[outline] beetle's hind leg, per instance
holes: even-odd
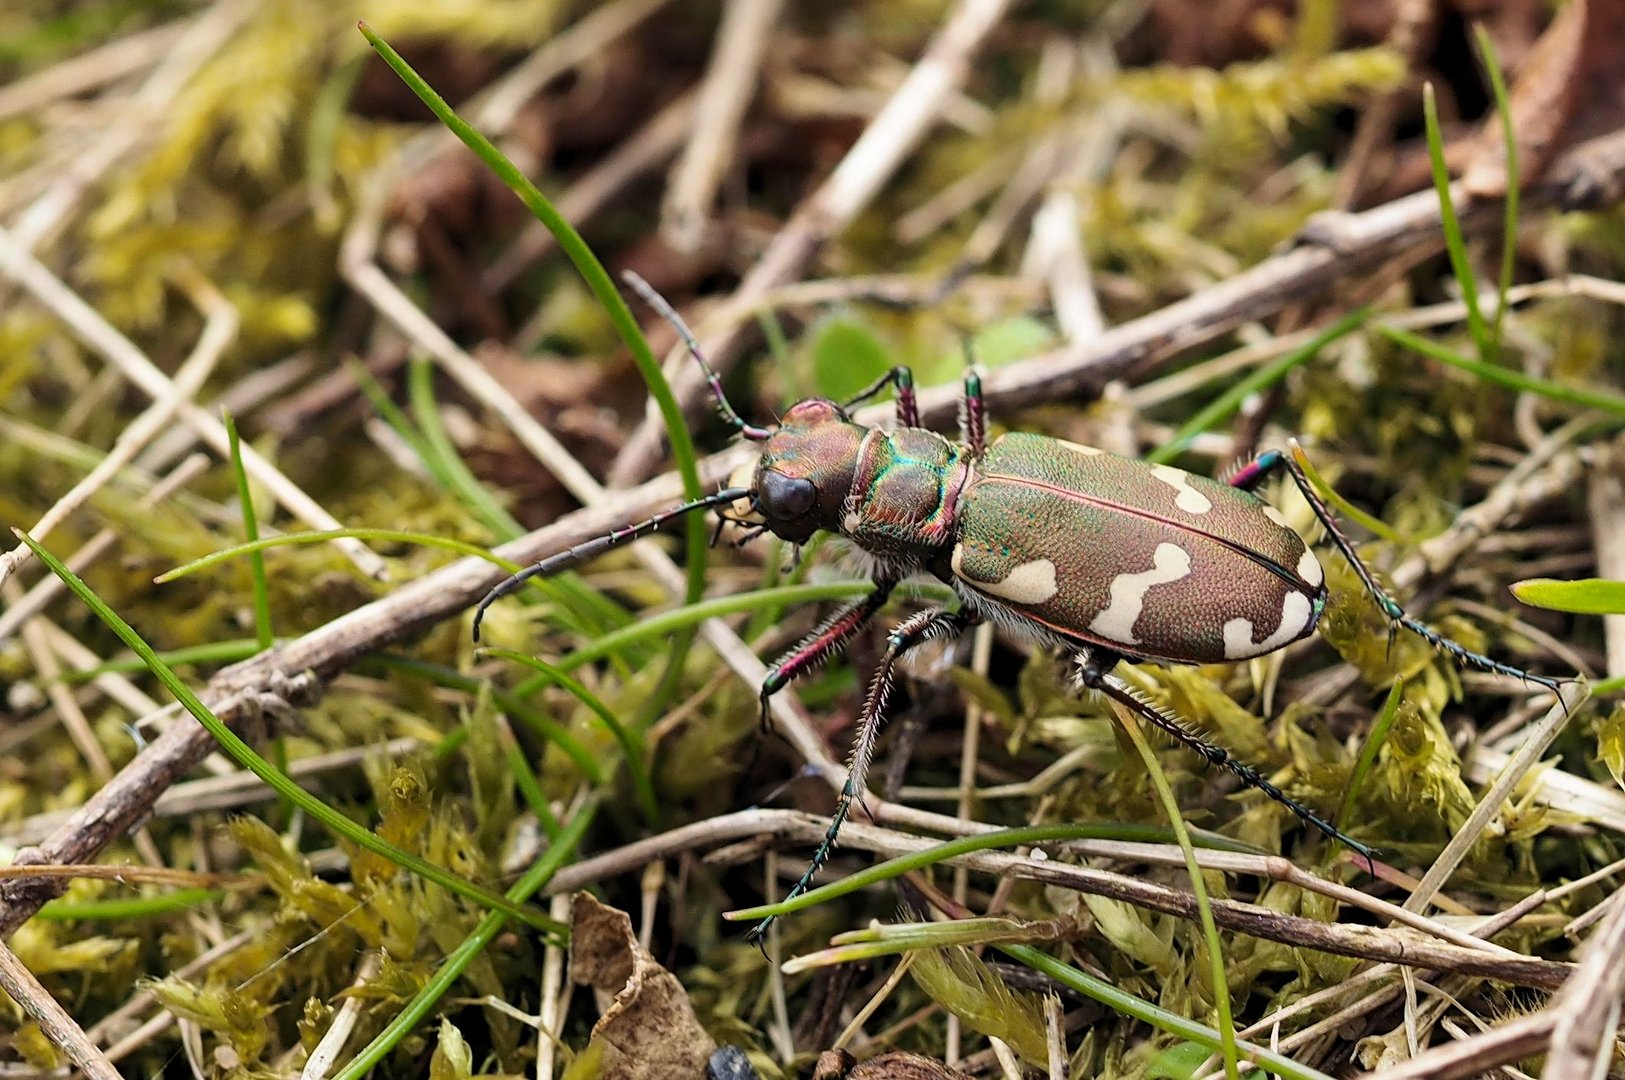
[[[873,592],[834,613],[780,657],[771,667],[760,688],[759,695],[760,711],[759,722],[764,734],[769,728],[769,704],[772,696],[785,688],[796,678],[817,667],[844,648],[847,643],[870,622],[885,604],[895,586],[895,580],[876,579]]]
[[[1281,450],[1269,450],[1229,478],[1231,485],[1250,492],[1272,474],[1285,471],[1306,500],[1333,545],[1354,569],[1366,591],[1390,622],[1390,640],[1393,626],[1403,627],[1464,665],[1534,683],[1552,691],[1562,703],[1561,680],[1532,673],[1476,652],[1445,636],[1410,615],[1381,587],[1340,528],[1336,519],[1296,461]]]
[[[1374,871],[1374,849],[1348,836],[1310,809],[1289,796],[1257,770],[1236,758],[1227,750],[1193,729],[1177,715],[1156,705],[1111,672],[1123,657],[1103,650],[1086,650],[1078,658],[1079,678],[1083,686],[1098,691],[1185,745],[1211,765],[1226,769],[1248,786],[1257,789],[1292,812],[1306,825],[1360,855]]]
[[[894,685],[896,663],[908,652],[927,641],[961,632],[971,621],[963,614],[942,609],[927,609],[900,623],[888,636],[886,648],[876,669],[858,719],[857,734],[849,761],[848,774],[824,837],[816,849],[807,869],[785,897],[786,902],[805,893],[833,850],[840,830],[850,813],[853,803],[863,796],[867,774]],[[748,940],[759,943],[774,920],[770,915],[749,932]]]

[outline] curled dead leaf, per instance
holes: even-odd
[[[701,1026],[679,981],[637,943],[628,914],[604,904],[582,891],[574,897],[570,952],[571,980],[614,996],[611,1004],[593,1028],[585,1055],[595,1061],[594,1076],[609,1080],[665,1080],[672,1077],[701,1077],[716,1044]]]

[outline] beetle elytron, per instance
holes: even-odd
[[[961,600],[957,610],[927,609],[906,619],[891,632],[860,714],[846,782],[824,838],[789,898],[804,893],[828,857],[854,800],[861,796],[900,658],[916,646],[986,620],[1076,655],[1081,685],[1109,697],[1288,808],[1307,825],[1370,859],[1375,855],[1111,673],[1120,660],[1199,664],[1244,660],[1273,652],[1313,632],[1326,600],[1323,570],[1315,556],[1276,510],[1251,492],[1270,475],[1285,470],[1386,617],[1466,664],[1558,690],[1558,684],[1469,650],[1408,616],[1376,583],[1293,458],[1272,449],[1236,473],[1227,483],[1048,437],[1013,432],[988,443],[979,373],[968,370],[959,443],[920,426],[910,370],[898,366],[845,405],[815,397],[795,403],[773,429],[749,424],[735,412],[680,317],[645,282],[628,273],[627,282],[675,327],[704,371],[722,417],[745,439],[765,444],[758,460],[735,474],[727,488],[545,559],[492,588],[475,609],[474,636],[487,607],[531,577],[550,575],[617,544],[639,538],[688,513],[715,508],[720,516],[799,545],[821,530],[840,534],[871,558],[874,591],[827,619],[773,665],[759,692],[765,721],[768,697],[839,650],[879,612],[900,580],[927,573],[949,585]],[[847,410],[889,388],[895,390],[897,427],[889,431],[856,424]]]

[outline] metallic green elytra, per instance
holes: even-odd
[[[1072,644],[1101,647],[1132,657],[1179,663],[1225,662],[1266,654],[1311,633],[1324,605],[1324,576],[1318,561],[1275,510],[1250,493],[1164,465],[1156,465],[1041,436],[1013,433],[996,440],[980,460],[961,501],[960,524],[951,560],[955,588],[978,606],[1001,605],[1009,618],[1027,619]]]
[[[646,536],[684,514],[711,509],[721,517],[800,545],[821,530],[841,534],[869,559],[874,592],[831,615],[771,667],[760,692],[764,725],[769,697],[837,652],[881,611],[895,586],[909,575],[931,575],[953,587],[958,609],[927,609],[910,616],[891,632],[859,715],[849,774],[825,837],[790,896],[804,892],[831,852],[841,825],[866,790],[864,781],[902,655],[924,642],[987,620],[1074,655],[1081,686],[1104,695],[1286,807],[1307,825],[1372,860],[1374,854],[1167,710],[1141,696],[1112,670],[1122,659],[1191,664],[1239,660],[1267,654],[1311,633],[1324,609],[1325,587],[1321,564],[1279,514],[1252,493],[1267,477],[1285,472],[1386,617],[1464,663],[1558,691],[1558,683],[1473,652],[1413,619],[1376,583],[1295,460],[1270,450],[1224,482],[1034,434],[1008,434],[988,445],[980,376],[967,374],[958,442],[921,427],[909,369],[896,367],[849,403],[810,398],[793,405],[774,428],[749,424],[731,407],[685,325],[639,278],[631,286],[676,327],[705,373],[722,417],[745,439],[764,444],[758,459],[735,474],[729,487],[553,556],[496,585],[475,610],[474,635],[485,608],[529,578],[553,573],[617,544]],[[892,430],[857,424],[848,410],[889,387],[895,390],[897,424]]]

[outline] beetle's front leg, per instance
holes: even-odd
[[[852,805],[865,792],[865,780],[894,684],[896,663],[909,651],[927,641],[961,632],[971,621],[963,614],[942,609],[928,609],[913,616],[897,626],[888,636],[886,649],[874,673],[858,722],[858,731],[849,761],[848,775],[824,837],[816,849],[808,868],[786,896],[786,901],[805,893],[833,850],[840,829],[850,813]],[[749,932],[748,939],[759,943],[775,917],[768,917]]]
[[[895,388],[896,423],[899,428],[911,428],[921,426],[911,369],[903,364],[892,368],[873,383],[843,404],[842,408],[848,410],[873,398],[888,387]]]
[[[1301,467],[1290,455],[1279,450],[1268,450],[1230,478],[1231,486],[1251,492],[1272,474],[1285,471],[1306,500],[1334,546],[1355,570],[1365,589],[1392,624],[1403,627],[1461,663],[1493,673],[1533,682],[1552,691],[1562,701],[1560,681],[1528,672],[1473,651],[1434,630],[1408,614],[1378,583],[1339,526],[1329,507],[1325,504]]]
[[[760,688],[760,726],[765,733],[769,727],[769,702],[771,697],[787,686],[796,678],[821,664],[843,648],[850,639],[866,626],[886,603],[897,582],[891,580],[877,579],[870,594],[836,612],[780,657],[771,667]]]

